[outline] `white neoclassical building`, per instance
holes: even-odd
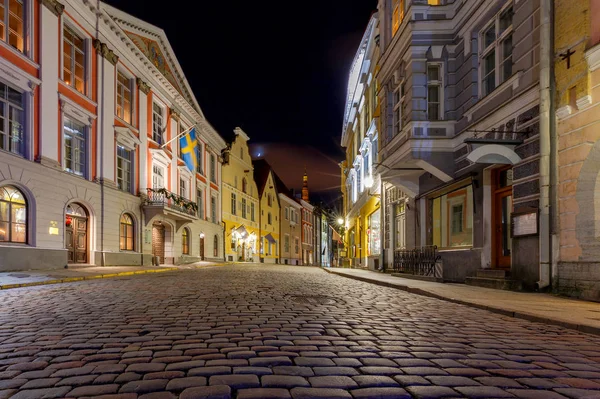
[[[67,264],[124,265],[150,264],[153,259],[163,263],[179,263],[203,259],[223,259],[223,231],[221,221],[221,151],[226,144],[204,117],[163,30],[100,2],[83,0],[0,0],[9,16],[0,36],[0,271],[62,267]],[[196,129],[198,168],[191,173],[183,163],[175,136],[192,127]]]

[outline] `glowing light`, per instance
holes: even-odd
[[[337,223],[340,225],[343,225],[344,223],[344,219],[340,217],[340,218],[337,219]]]
[[[364,184],[366,188],[370,188],[372,187],[374,182],[373,183],[373,178],[371,176],[367,176],[364,180]]]
[[[203,233],[201,233],[200,236],[200,238],[203,238],[201,239],[205,238],[205,234]]]

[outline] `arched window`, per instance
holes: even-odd
[[[185,227],[182,233],[182,254],[187,255],[189,255],[189,243],[190,237],[189,230],[186,228]]]
[[[134,226],[133,219],[130,214],[125,213],[121,216],[120,223],[120,250],[127,251],[134,251]]]
[[[25,198],[19,190],[11,186],[0,187],[0,242],[27,243],[27,206]]]
[[[243,193],[247,193],[247,182],[246,178],[243,178],[242,183],[242,191]]]
[[[214,249],[214,256],[215,258],[219,256],[218,254],[219,250],[218,234],[214,236],[214,241],[213,245]]]

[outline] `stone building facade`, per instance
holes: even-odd
[[[128,265],[150,264],[154,260],[163,263],[183,263],[201,259],[223,259],[223,238],[220,220],[220,153],[225,143],[205,119],[163,30],[105,4],[70,0],[24,0],[17,16],[21,23],[14,26],[15,33],[0,41],[0,105],[11,119],[3,119],[0,149],[0,270],[55,268],[69,264]],[[182,161],[175,137],[193,126],[199,141],[198,171],[189,171]]]

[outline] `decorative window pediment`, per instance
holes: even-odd
[[[115,127],[115,136],[118,143],[129,150],[133,151],[142,143],[129,128],[123,127]]]

